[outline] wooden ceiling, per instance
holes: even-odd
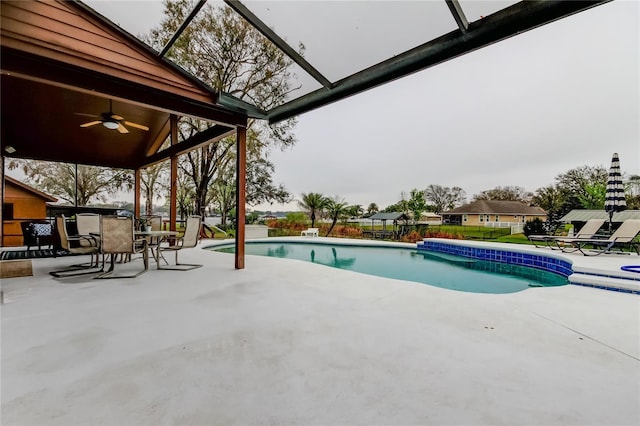
[[[246,126],[246,116],[217,105],[217,95],[199,81],[156,53],[137,39],[101,17],[81,3],[57,1],[2,1],[0,42],[2,155],[23,158],[135,169],[231,134],[237,126]],[[210,121],[213,127],[202,136],[191,141],[184,141],[166,151],[157,152],[170,133],[170,115],[194,117]],[[101,124],[83,128],[81,124],[95,120],[110,110],[110,102],[112,112],[128,121],[148,126],[148,132],[126,125],[128,133],[108,129]]]

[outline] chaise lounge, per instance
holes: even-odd
[[[606,253],[612,253],[629,254],[621,249],[628,247],[634,249],[639,256],[640,254],[640,241],[635,240],[640,234],[640,219],[626,219],[620,226],[609,238],[575,239],[568,239],[562,240],[574,249],[563,249],[563,251],[579,251],[586,256],[594,256]],[[591,246],[591,250],[586,248]]]
[[[317,228],[309,228],[306,230],[301,231],[301,236],[319,237],[319,229]]]
[[[553,249],[563,249],[567,241],[571,241],[585,239],[593,239],[606,220],[602,219],[589,219],[578,232],[574,237],[551,235],[529,235],[528,237],[529,241],[533,242],[536,247],[547,247]]]

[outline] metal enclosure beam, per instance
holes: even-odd
[[[333,84],[300,55],[277,34],[238,0],[225,0],[225,3],[240,15],[262,34],[273,43],[302,68],[321,84],[326,88],[331,88]]]
[[[173,45],[188,26],[202,7],[203,7],[207,0],[200,0],[198,3],[184,21],[164,47],[162,51],[157,55],[160,57],[164,57],[168,51]]]
[[[276,123],[334,102],[438,64],[540,26],[605,3],[611,0],[592,1],[530,0],[520,2],[477,21],[470,23],[467,32],[456,30],[336,82],[331,89],[319,89],[268,111],[269,123]]]
[[[469,23],[465,16],[462,8],[458,0],[446,0],[447,6],[449,7],[450,11],[454,18],[460,30],[464,33],[466,33],[469,25]]]

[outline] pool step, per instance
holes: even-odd
[[[608,276],[604,274],[600,274],[592,272],[586,272],[576,271],[568,277],[570,284],[599,288],[607,290],[617,291],[636,294],[640,295],[640,281],[629,278]]]

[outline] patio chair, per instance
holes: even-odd
[[[83,239],[80,243],[81,246],[89,246],[87,245],[99,246],[100,224],[100,215],[93,213],[76,213],[76,223],[79,236],[80,235],[88,236],[92,238],[92,240],[87,239]]]
[[[129,278],[135,278],[148,270],[148,257],[147,242],[144,238],[134,239],[134,222],[132,217],[112,216],[102,216],[100,222],[100,241],[101,245],[100,250],[103,256],[109,255],[110,259],[110,267],[104,272],[94,278],[98,279]],[[117,275],[114,273],[115,265],[115,259],[117,254],[128,255],[137,254],[142,253],[144,268],[140,271],[131,275]]]
[[[574,237],[547,235],[529,235],[528,237],[529,241],[533,242],[536,247],[547,247],[553,249],[563,249],[562,244],[564,240],[587,239],[593,239],[598,231],[604,223],[606,219],[589,219],[578,232]]]
[[[189,264],[179,263],[178,258],[179,251],[185,248],[192,248],[197,245],[202,221],[202,217],[194,215],[187,218],[185,231],[182,237],[176,237],[169,240],[169,244],[164,246],[159,246],[159,256],[162,256],[163,252],[168,252],[173,251],[175,254],[175,265],[171,266],[160,266],[160,262],[158,262],[158,269],[164,269],[185,271],[201,267],[204,265],[194,264]]]
[[[23,246],[24,244],[29,252],[31,246],[38,246],[38,241],[33,231],[32,227],[32,223],[28,221],[20,222],[22,232],[23,240]]]
[[[39,251],[44,246],[50,246],[53,250],[55,243],[55,238],[52,225],[48,222],[43,220],[41,221],[34,221],[22,222],[20,223],[23,237],[23,244],[27,247],[27,251],[31,250],[31,246],[37,246]]]
[[[573,249],[563,249],[563,251],[573,251],[577,250],[586,256],[594,256],[606,253],[613,253],[630,254],[622,251],[623,247],[629,247],[634,249],[639,256],[640,254],[640,241],[635,240],[640,234],[640,219],[626,219],[612,235],[607,238],[577,239],[563,239],[564,243],[571,246]],[[590,245],[591,250],[587,249]]]
[[[59,236],[61,249],[73,254],[84,255],[90,254],[91,258],[90,262],[85,264],[76,264],[64,269],[50,272],[51,275],[57,278],[61,278],[79,275],[103,272],[99,265],[99,248],[95,245],[90,244],[80,245],[81,240],[86,242],[95,241],[92,237],[83,235],[69,235],[67,231],[65,215],[56,217],[56,229]]]
[[[162,217],[158,215],[143,215],[137,220],[140,225],[140,230],[144,230],[143,227],[150,227],[150,231],[162,231]],[[157,255],[155,252],[153,247],[157,246],[161,237],[154,237],[146,236],[145,238],[147,241],[148,245],[151,249],[152,254],[155,259]]]
[[[305,236],[318,237],[319,235],[319,229],[317,228],[309,228],[306,230],[301,231],[301,236]]]

